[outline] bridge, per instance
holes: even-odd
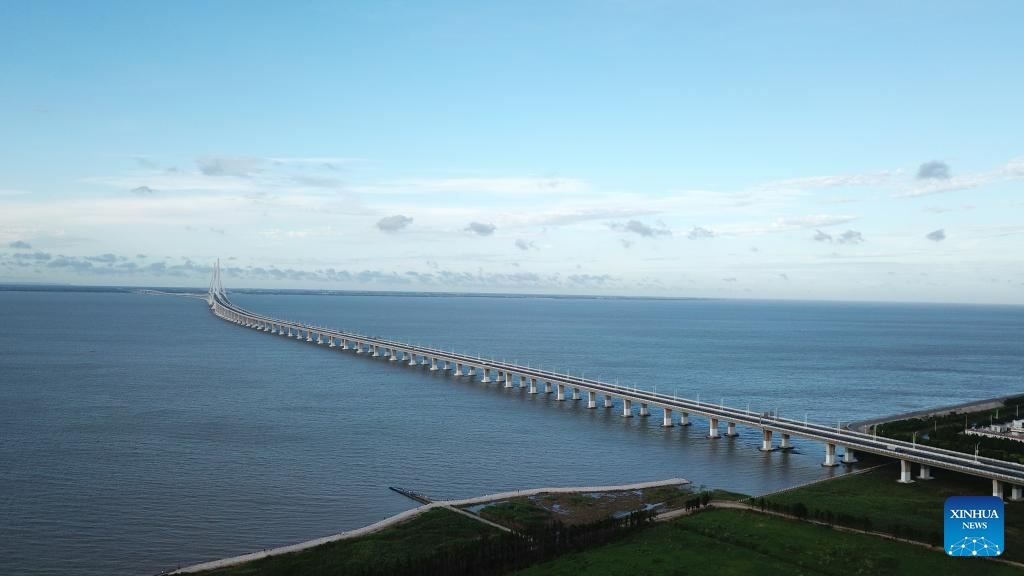
[[[824,446],[823,467],[855,463],[858,451],[900,460],[899,483],[931,479],[931,468],[951,470],[992,480],[992,495],[1003,498],[1005,487],[1009,487],[1009,500],[1024,500],[1024,465],[885,438],[853,430],[784,418],[772,413],[760,413],[610,383],[481,357],[273,318],[243,309],[229,300],[223,287],[218,263],[215,267],[206,300],[213,313],[224,320],[269,334],[296,339],[333,349],[449,374],[454,377],[481,377],[481,382],[502,384],[506,388],[528,388],[528,394],[555,394],[558,401],[582,401],[585,393],[587,409],[598,409],[613,410],[617,404],[623,417],[649,417],[652,409],[661,411],[665,427],[677,425],[691,426],[691,415],[707,420],[709,439],[723,437],[720,425],[725,422],[725,436],[735,436],[738,425],[761,431],[762,436],[761,451],[791,450],[791,439],[795,437],[821,442]],[[918,476],[913,476],[913,466],[918,467]]]

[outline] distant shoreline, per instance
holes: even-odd
[[[847,425],[846,428],[868,434],[873,426],[899,420],[914,418],[944,415],[950,413],[962,413],[1001,407],[1006,400],[1024,395],[1024,391],[999,397],[957,404],[919,410],[872,419],[853,422]]]

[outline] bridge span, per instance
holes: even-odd
[[[273,318],[243,309],[230,301],[223,288],[217,266],[206,302],[216,316],[239,325],[266,333],[300,340],[329,348],[447,373],[456,377],[481,377],[481,382],[496,382],[507,388],[528,388],[528,394],[555,394],[558,401],[582,401],[585,393],[587,408],[613,410],[617,402],[623,417],[648,417],[653,409],[661,411],[664,427],[678,425],[691,426],[691,416],[698,416],[708,422],[708,439],[737,435],[736,425],[760,430],[762,436],[761,451],[789,450],[794,436],[824,443],[823,467],[855,463],[857,452],[871,453],[900,460],[899,483],[931,479],[931,468],[945,469],[991,479],[993,496],[1004,497],[1004,488],[1008,487],[1010,500],[1024,500],[1024,465],[875,436],[857,431],[780,417],[776,414],[754,412],[600,381],[466,354]],[[915,464],[919,475],[912,476]],[[726,424],[724,434],[719,425]]]

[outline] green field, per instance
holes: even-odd
[[[825,482],[815,484],[767,498],[768,502],[791,506],[801,502],[807,507],[809,518],[815,518],[814,511],[831,512],[833,521],[840,524],[889,533],[941,545],[944,526],[943,514],[945,499],[957,495],[991,495],[991,481],[942,470],[933,470],[934,480],[902,484],[896,482],[898,467],[893,464],[862,474],[849,475]],[[1006,559],[1024,562],[1024,545],[1012,545],[1018,542],[1024,544],[1024,503],[1005,501],[1005,522]],[[855,522],[843,521],[843,516]]]
[[[334,542],[300,552],[267,558],[232,567],[201,573],[210,576],[266,576],[289,575],[320,576],[344,574],[356,574],[384,569],[391,565],[401,565],[411,560],[430,557],[441,547],[457,548],[499,532],[494,528],[446,509],[435,508],[409,521],[368,536]]]
[[[680,518],[648,529],[606,546],[578,553],[572,553],[515,573],[525,576],[548,576],[585,574],[594,576],[673,575],[711,576],[800,574],[807,575],[955,575],[975,576],[980,575],[1021,574],[1021,570],[984,559],[949,558],[939,551],[865,535],[844,533],[819,526],[745,511],[718,509]]]

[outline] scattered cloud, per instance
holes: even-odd
[[[934,205],[923,208],[925,212],[937,214],[951,212],[963,212],[972,210],[976,207],[972,205],[963,205],[956,207],[949,207]]]
[[[131,189],[130,192],[133,194],[141,196],[149,196],[154,195],[156,191],[150,187],[143,185]]]
[[[357,186],[351,188],[357,192],[362,192],[386,194],[413,194],[451,192],[521,195],[526,194],[579,194],[589,190],[589,186],[584,182],[575,178],[493,177],[463,177],[459,178],[418,179],[400,180],[384,184]]]
[[[842,187],[859,187],[880,186],[892,183],[903,175],[902,170],[885,171],[860,174],[819,176],[795,178],[771,182],[760,186],[759,189],[808,190]]]
[[[393,233],[403,229],[413,222],[414,218],[399,214],[382,218],[376,223],[376,227],[380,230],[387,233]]]
[[[654,237],[666,235],[671,235],[671,231],[663,226],[655,227],[645,224],[637,220],[630,220],[624,224],[618,223],[610,223],[609,227],[617,231],[628,232],[637,234],[643,237]]]
[[[947,180],[951,177],[949,166],[945,162],[939,161],[931,161],[920,164],[917,173],[917,179],[922,180]]]
[[[736,282],[739,280],[735,277],[726,277],[721,279],[725,282],[732,283]]]
[[[536,248],[534,241],[529,241],[520,238],[515,240],[515,246],[521,250],[525,251]]]
[[[939,229],[933,231],[929,233],[925,236],[927,239],[935,242],[939,242],[945,240],[946,236],[944,229]]]
[[[816,230],[813,239],[818,242],[836,243],[846,245],[853,245],[862,243],[864,240],[862,233],[851,229],[849,229],[844,232],[836,236],[824,232],[820,230]]]
[[[865,241],[861,233],[862,232],[848,229],[836,238],[836,242],[840,244],[859,244]]]
[[[208,176],[231,176],[246,177],[259,172],[264,161],[262,158],[247,156],[201,156],[196,159],[197,166],[201,173]]]
[[[708,238],[711,238],[715,236],[715,232],[709,230],[702,227],[693,227],[687,235],[688,239],[692,240]]]
[[[628,249],[632,247],[634,243],[632,240],[624,239],[626,238],[623,238],[619,239],[620,244],[625,248]]]
[[[9,243],[9,248],[23,250],[27,250],[32,248],[31,244],[24,241],[19,240]]]
[[[480,236],[489,236],[493,234],[496,229],[495,225],[491,223],[484,223],[473,221],[463,230],[468,231]]]

